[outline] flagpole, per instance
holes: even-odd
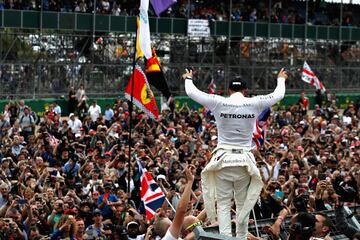
[[[138,27],[136,23],[135,35],[134,48],[133,61],[132,65],[133,69],[132,74],[131,95],[129,109],[129,118],[130,116],[129,123],[129,129],[128,148],[128,179],[127,190],[129,194],[128,201],[130,204],[130,198],[131,190],[130,192],[131,172],[131,149],[132,135],[133,121],[132,117],[133,105],[134,85],[134,78],[136,63],[136,53],[137,33]]]

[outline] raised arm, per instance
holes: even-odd
[[[182,75],[185,80],[185,90],[187,94],[190,98],[204,106],[208,107],[210,110],[214,110],[218,101],[217,102],[217,97],[220,97],[212,94],[208,94],[199,90],[194,84],[192,79],[193,75],[192,70],[191,70]]]
[[[263,109],[267,107],[270,107],[280,101],[284,97],[285,93],[285,82],[288,77],[286,71],[282,68],[279,73],[277,79],[277,86],[273,92],[267,95],[261,95],[256,97],[258,100],[259,106],[262,110]]]
[[[190,200],[194,178],[191,171],[191,166],[188,166],[185,170],[185,172],[187,183],[185,187],[184,191],[179,201],[176,211],[175,217],[169,229],[170,232],[173,237],[177,239],[180,235],[185,215],[187,211],[188,204]]]

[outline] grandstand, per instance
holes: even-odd
[[[232,5],[222,3],[223,14],[229,17],[229,8],[232,8],[231,21],[223,21],[229,19],[208,18],[210,22],[211,38],[191,38],[187,36],[187,21],[178,14],[169,15],[165,12],[163,17],[150,19],[152,38],[164,68],[165,73],[171,89],[176,95],[184,95],[183,86],[178,84],[179,72],[189,65],[199,69],[197,78],[201,79],[200,87],[205,88],[213,79],[220,89],[226,87],[229,76],[242,75],[251,82],[252,87],[258,93],[272,88],[275,71],[281,66],[286,66],[291,74],[290,93],[310,88],[300,80],[300,72],[304,59],[312,66],[329,91],[345,92],[358,90],[360,86],[360,71],[358,65],[360,50],[359,42],[360,34],[355,13],[359,6],[350,4],[324,3],[318,6],[313,2],[309,3],[308,25],[296,22],[267,19],[259,14],[255,22],[246,17],[237,22],[236,12],[238,8],[257,9],[265,14],[269,3],[258,2],[255,6],[251,1],[232,1]],[[131,65],[134,48],[135,29],[134,6],[126,6],[126,14],[118,16],[100,11],[95,13],[91,11],[75,11],[76,6],[61,6],[58,12],[50,11],[49,6],[35,9],[22,7],[5,8],[0,14],[0,27],[3,29],[0,34],[1,83],[3,87],[0,94],[4,98],[10,95],[29,98],[38,97],[55,97],[66,94],[69,86],[85,83],[89,96],[117,96],[124,87],[131,72]],[[283,13],[298,12],[299,16],[306,18],[304,1],[272,1],[272,10],[281,8],[279,20]],[[179,1],[172,12],[187,8],[189,2],[191,11],[190,18],[207,18],[196,14],[212,8],[211,1]],[[346,24],[339,19],[340,16],[351,16],[352,24]],[[333,24],[334,19],[338,19],[338,24]],[[213,16],[220,16],[215,11]],[[323,22],[318,19],[328,19]]]

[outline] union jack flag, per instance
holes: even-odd
[[[141,179],[140,195],[145,207],[147,219],[150,221],[154,216],[156,212],[157,209],[161,207],[165,199],[165,195],[157,184],[153,179],[150,173],[138,163],[139,167],[139,170],[141,174],[140,181]]]
[[[257,119],[255,128],[253,134],[253,144],[255,144],[258,149],[264,144],[265,134],[266,130],[268,126],[268,118],[269,118],[271,113],[271,109],[270,108],[266,108],[259,116]]]
[[[323,84],[317,77],[311,69],[309,65],[308,65],[306,61],[304,61],[304,63],[302,73],[302,80],[305,82],[309,83],[310,85],[315,86],[317,90],[320,90],[323,94],[326,90]]]

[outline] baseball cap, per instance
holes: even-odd
[[[73,209],[66,209],[64,212],[65,215],[72,215],[76,216],[76,211]]]
[[[129,228],[129,226],[134,225],[138,226],[139,225],[136,221],[132,221],[127,224],[127,228]]]
[[[99,215],[100,214],[101,216],[102,213],[100,209],[96,209],[93,211],[93,215]]]
[[[104,184],[104,188],[110,188],[111,189],[112,188],[112,184],[108,182]]]
[[[10,159],[6,157],[4,157],[3,159],[2,157],[1,163],[6,162],[4,161],[8,161],[9,163]]]
[[[157,176],[157,180],[162,179],[166,180],[165,175],[161,174]]]
[[[73,115],[74,117],[74,113],[70,113],[69,116],[70,119]]]
[[[230,82],[229,89],[233,90],[234,91],[240,91],[246,89],[247,89],[247,85],[245,81],[239,76],[237,77],[236,77]]]

